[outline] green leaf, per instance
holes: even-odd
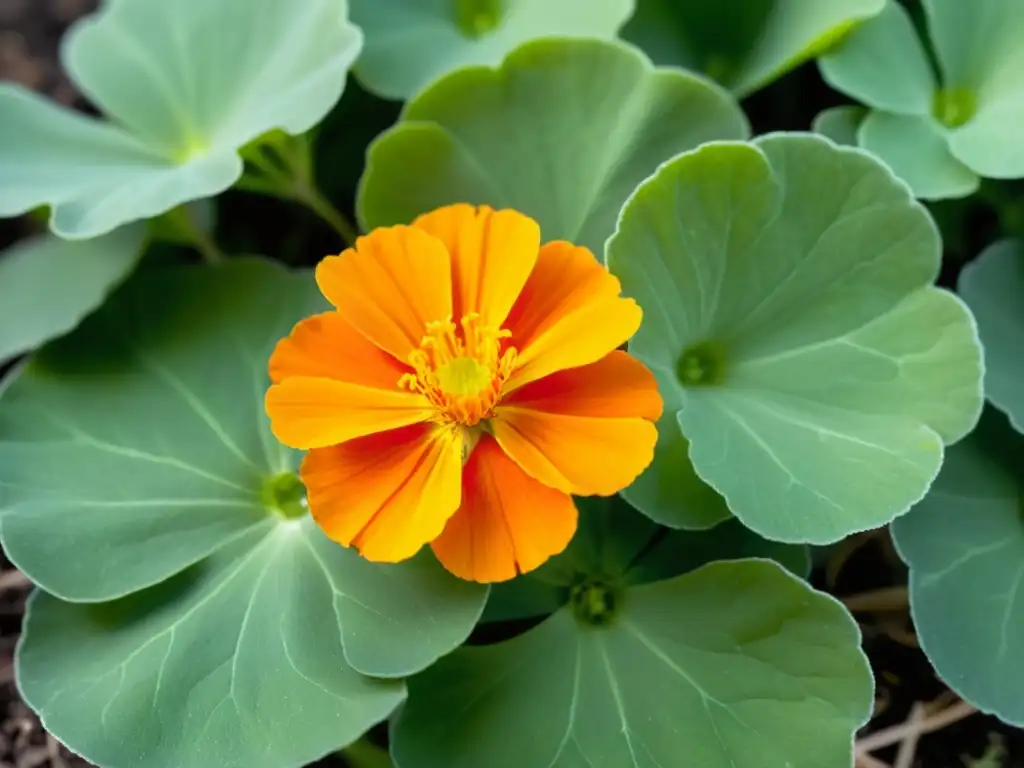
[[[487,768],[678,765],[680,760],[707,768],[831,768],[852,763],[852,735],[872,711],[872,683],[855,624],[842,606],[768,561],[747,560],[709,565],[669,581],[622,590],[615,584],[592,584],[578,600],[524,634],[498,645],[461,648],[409,682],[410,697],[393,729],[392,754],[399,768]]]
[[[963,163],[982,176],[996,178],[1019,178],[1024,176],[1024,136],[1014,128],[1024,122],[1024,49],[1020,44],[1024,31],[1024,4],[1005,0],[979,0],[968,7],[954,0],[925,0],[924,5],[929,17],[929,25],[947,90],[965,102],[961,118],[962,122],[950,135],[950,150]]]
[[[45,348],[28,364],[0,398],[0,505],[4,548],[12,560],[55,598],[41,594],[33,604],[17,663],[21,690],[57,737],[96,763],[176,768],[183,765],[299,766],[348,742],[387,714],[403,698],[402,686],[369,683],[355,672],[389,678],[417,672],[465,640],[482,610],[486,589],[449,576],[427,551],[405,564],[378,566],[328,540],[305,513],[304,490],[294,474],[298,456],[273,439],[263,409],[267,358],[275,343],[297,320],[324,307],[311,275],[257,259],[237,259],[214,268],[180,267],[141,273],[75,332]]]
[[[962,271],[959,279],[958,290],[977,318],[979,333],[985,349],[985,393],[990,402],[1007,414],[1018,432],[1024,433],[1024,361],[1021,357],[1021,340],[1024,336],[1024,244],[1014,240],[1005,240],[992,245]]]
[[[606,499],[589,498],[577,500],[581,513],[579,531],[566,551],[547,562],[540,569],[513,580],[492,586],[483,621],[505,621],[540,617],[552,614],[568,601],[572,588],[588,578],[595,576],[629,586],[664,580],[689,572],[716,560],[735,560],[747,558],[772,559],[803,579],[811,572],[808,547],[767,541],[734,520],[704,531],[679,531],[659,527],[613,496]]]
[[[109,293],[134,267],[141,257],[146,228],[134,224],[93,240],[74,242],[65,241],[53,236],[38,236],[23,240],[0,254],[0,362],[36,348],[45,342],[71,330],[90,312],[98,307]]]
[[[366,43],[353,72],[367,89],[383,97],[401,100],[411,97],[436,78],[467,65],[498,65],[509,52],[524,42],[543,37],[565,36],[613,39],[633,11],[634,0],[560,0],[552,4],[526,0],[350,0],[352,20],[366,33]]]
[[[980,177],[954,157],[949,148],[947,129],[929,116],[909,116],[876,111],[868,114],[861,124],[858,134],[859,145],[886,162],[897,176],[907,183],[919,199],[937,200],[966,197],[978,190]]]
[[[690,440],[689,456],[697,475],[723,495],[733,513],[761,536],[787,542],[831,543],[849,534],[889,522],[922,497],[939,469],[945,444],[957,441],[974,426],[982,405],[980,351],[971,314],[953,294],[932,287],[942,257],[938,233],[926,211],[881,163],[859,150],[841,147],[812,134],[773,134],[750,143],[713,143],[668,162],[628,200],[607,251],[609,266],[644,309],[644,322],[629,348],[670,385],[680,431]],[[659,472],[687,471],[670,465]]]
[[[661,371],[654,370],[664,402],[663,414],[657,423],[658,438],[653,462],[632,484],[620,493],[632,505],[657,522],[670,527],[694,530],[709,529],[731,517],[731,513],[723,497],[698,476],[689,459],[689,442],[679,429],[677,415],[682,403],[674,384],[674,378]]]
[[[824,78],[832,87],[853,97],[873,108],[906,115],[927,115],[931,112],[936,84],[930,61],[907,10],[895,0],[887,0],[881,13],[863,23],[840,44],[820,58],[820,69]]]
[[[905,10],[893,0],[887,0],[886,11],[855,30],[843,44],[821,58],[821,73],[832,86],[880,111],[868,118],[861,130],[860,145],[877,154],[911,184],[918,197],[936,199],[967,196],[977,189],[978,177],[1017,178],[1024,176],[1024,138],[1014,127],[1024,120],[1024,51],[1018,43],[1024,33],[1024,5],[1006,0],[982,0],[967,5],[957,0],[924,0],[927,26],[938,61],[939,77],[936,82],[925,49]]]
[[[82,239],[103,234],[129,221],[155,216],[184,202],[215,195],[231,186],[243,172],[238,149],[274,128],[300,134],[315,125],[337,101],[345,84],[346,74],[361,45],[361,33],[346,20],[345,0],[224,0],[213,5],[206,0],[113,0],[72,28],[63,47],[62,62],[76,84],[109,119],[99,120],[65,109],[12,85],[0,85],[0,216],[18,215],[44,203],[52,206],[51,229],[63,238]]]
[[[531,42],[513,51],[497,69],[477,67],[460,70],[437,82],[406,105],[401,122],[376,140],[369,150],[366,172],[360,184],[357,207],[364,229],[411,221],[417,215],[451,203],[464,202],[514,208],[538,220],[545,240],[564,239],[586,246],[599,255],[628,194],[665,159],[712,139],[741,138],[749,133],[746,121],[736,102],[718,87],[684,72],[654,69],[638,51],[617,42],[566,39]]]
[[[843,106],[824,110],[815,117],[812,126],[813,131],[828,138],[837,144],[849,146],[857,146],[858,142],[857,137],[858,129],[868,111],[858,106]]]
[[[1021,468],[1024,464],[1024,438],[1013,431],[1002,413],[987,411],[974,435],[950,450],[948,460],[930,494],[906,516],[893,523],[893,534],[900,554],[910,568],[911,609],[920,644],[937,671],[955,692],[977,707],[1017,726],[1024,725],[1024,701],[1019,694],[1024,686],[1024,669],[1019,662],[1024,650],[1024,500]]]
[[[882,11],[884,0],[690,0],[683,2],[668,0],[638,0],[636,13],[623,30],[623,37],[643,48],[658,64],[680,66],[705,73],[741,96],[746,96],[835,44],[858,24]]]

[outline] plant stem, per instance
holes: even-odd
[[[335,230],[347,247],[353,246],[358,236],[358,230],[317,188],[311,185],[301,185],[295,191],[294,196],[296,200],[304,204]]]
[[[169,212],[170,219],[181,234],[196,250],[202,257],[206,263],[213,265],[224,261],[225,257],[216,244],[206,231],[197,225],[188,209],[185,205],[181,205]]]

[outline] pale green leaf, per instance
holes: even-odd
[[[636,13],[623,30],[623,37],[643,48],[657,64],[681,66],[705,73],[741,96],[748,95],[840,41],[854,26],[882,11],[884,0],[688,0],[684,2],[669,0],[638,0]]]
[[[231,186],[243,171],[238,149],[274,128],[300,134],[315,125],[340,97],[349,67],[361,47],[361,32],[347,21],[345,0],[223,0],[214,4],[204,0],[112,0],[71,29],[63,47],[63,62],[74,82],[107,117],[102,121],[59,107],[13,85],[0,85],[0,217],[20,214],[44,204],[51,205],[51,229],[65,238],[80,239],[101,235],[126,222],[155,216],[181,203],[214,195]]]
[[[1021,354],[1021,343],[1024,338],[1024,248],[1019,241],[1005,240],[992,245],[962,271],[959,279],[958,290],[977,318],[979,333],[985,349],[985,392],[989,401],[1006,413],[1017,430],[1024,434],[1024,358]]]
[[[604,593],[614,601],[608,624],[586,624],[571,607],[564,608],[527,633],[498,645],[462,648],[410,680],[410,698],[393,730],[392,753],[399,768],[520,768],[525,765],[558,768],[650,768],[679,765],[680,759],[703,768],[831,768],[852,763],[852,733],[869,718],[873,685],[855,624],[843,607],[766,560],[714,563],[672,580],[618,591],[612,584]]]
[[[689,459],[690,443],[678,428],[677,413],[682,406],[672,376],[663,371],[654,370],[664,402],[663,414],[657,423],[658,436],[653,463],[631,484],[620,493],[629,503],[655,521],[669,527],[696,530],[711,528],[732,516],[722,496],[699,477]]]
[[[258,259],[238,259],[216,267],[172,267],[139,274],[72,334],[44,348],[4,391],[0,404],[0,504],[4,549],[23,571],[54,595],[36,598],[19,655],[19,680],[25,695],[57,737],[97,763],[175,768],[182,765],[297,766],[339,747],[385,716],[402,699],[402,687],[370,684],[354,672],[389,678],[417,672],[464,641],[481,612],[487,590],[448,575],[428,551],[398,566],[374,564],[327,539],[305,513],[301,484],[279,484],[296,469],[298,456],[272,438],[263,408],[269,351],[297,320],[324,307],[311,275]]]
[[[949,458],[931,492],[917,507],[893,524],[893,534],[900,553],[909,566],[911,607],[919,643],[940,676],[956,693],[979,708],[1013,724],[1024,727],[1024,701],[1019,694],[1024,686],[1024,667],[1019,663],[1024,650],[1024,486],[1020,470],[1024,463],[1024,439],[1012,430],[1004,415],[989,410],[974,434],[950,450]]]
[[[517,209],[539,221],[544,240],[567,239],[600,254],[626,196],[664,160],[709,140],[744,137],[749,132],[746,121],[734,100],[718,87],[684,72],[655,69],[637,50],[619,43],[591,40],[548,40],[525,44],[510,54],[499,68],[475,67],[457,71],[429,87],[406,106],[400,123],[377,139],[369,149],[366,173],[360,183],[357,207],[364,229],[412,221],[417,215],[447,204],[465,202]]]
[[[876,109],[907,115],[930,115],[933,103],[936,84],[930,61],[906,9],[897,0],[886,0],[884,11],[855,28],[835,49],[820,58],[820,69],[824,78],[831,86]]]
[[[853,146],[858,146],[857,134],[859,127],[868,111],[858,106],[843,106],[824,110],[815,117],[812,126],[814,132],[819,133],[840,145]]]
[[[62,240],[53,236],[38,236],[23,240],[0,254],[0,362],[17,355],[34,349],[49,340],[70,331],[90,312],[97,308],[109,293],[135,266],[142,254],[145,230],[141,225],[131,225],[96,239],[74,242]]]
[[[821,59],[821,72],[834,87],[884,112],[869,117],[861,130],[861,146],[878,154],[911,184],[918,196],[934,199],[967,196],[977,188],[977,176],[1000,178],[1024,177],[1024,136],[1018,128],[1024,118],[1024,48],[1019,44],[1024,31],[1024,4],[1006,0],[924,0],[923,6],[939,70],[936,83],[922,45],[906,14],[894,0],[889,0],[886,11],[851,34],[850,38]],[[893,112],[909,116],[899,120]]]
[[[498,65],[505,55],[522,43],[541,37],[567,36],[613,39],[633,10],[634,0],[560,0],[554,3],[543,0],[350,0],[352,21],[365,32],[366,43],[353,72],[367,89],[382,96],[399,100],[411,97],[433,80],[461,67],[471,65]]]
[[[630,344],[631,351],[673,386],[679,429],[690,441],[689,457],[697,474],[724,496],[732,512],[760,535],[782,541],[824,543],[891,521],[923,496],[941,465],[944,444],[957,441],[974,426],[981,408],[981,359],[973,318],[954,295],[933,287],[941,256],[938,232],[927,213],[881,163],[860,150],[840,147],[812,134],[774,134],[748,144],[719,142],[667,162],[627,203],[608,249],[609,266],[644,309],[644,323]]]
[[[950,150],[948,129],[929,115],[915,116],[876,111],[870,113],[861,123],[858,133],[859,145],[888,164],[895,174],[909,185],[918,199],[933,200],[967,197],[978,189],[980,182],[979,176],[955,157]]]

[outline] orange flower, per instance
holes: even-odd
[[[409,558],[428,542],[447,569],[465,579],[494,583],[533,569],[565,548],[576,530],[577,512],[571,495],[611,495],[629,484],[651,462],[662,403],[652,374],[618,347],[636,332],[641,320],[641,308],[620,296],[620,284],[585,248],[558,241],[541,246],[538,224],[517,212],[460,204],[439,209],[406,226],[384,227],[358,239],[354,248],[321,261],[315,275],[321,291],[337,309],[299,322],[272,354],[266,407],[276,436],[286,445],[309,450],[300,470],[313,516],[328,536],[371,560],[393,562]]]

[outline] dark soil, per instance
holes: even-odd
[[[60,69],[57,56],[60,38],[69,23],[96,6],[97,0],[0,0],[0,81],[15,81],[68,105],[86,107]],[[899,606],[857,612],[877,683],[876,717],[865,731],[869,733],[905,722],[916,704],[938,701],[937,707],[955,701],[935,675],[916,643],[905,607]],[[0,768],[87,768],[91,764],[71,754],[43,729],[38,719],[20,699],[14,682],[13,654],[30,585],[0,553]],[[229,191],[219,202],[218,238],[232,252],[265,252],[294,264],[310,264],[336,246],[333,235],[308,213],[277,201]],[[317,166],[331,170],[324,190],[341,209],[349,211],[365,145],[397,117],[398,105],[373,98],[351,83],[341,103],[321,129],[323,139]],[[912,768],[1024,768],[1024,733],[987,716],[973,715],[920,739]],[[853,553],[837,548],[825,554],[812,579],[815,586],[843,598],[906,583],[906,575],[884,531],[858,537]],[[744,104],[757,134],[775,130],[808,130],[815,113],[843,101],[841,96],[826,87],[811,64],[755,95]],[[999,220],[984,202],[974,202],[932,208],[945,236],[947,251],[941,284],[952,286],[961,267],[999,236]],[[0,220],[0,249],[40,226],[24,220]],[[872,753],[877,762],[858,763],[865,768],[890,768],[897,759],[897,746]],[[317,768],[341,768],[343,761],[335,756],[316,763]]]

